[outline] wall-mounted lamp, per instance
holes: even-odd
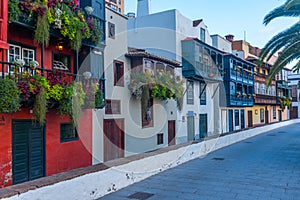
[[[258,114],[258,110],[256,108],[255,112],[256,116]]]
[[[63,51],[63,45],[60,43],[59,42],[56,46],[56,49],[59,51]]]

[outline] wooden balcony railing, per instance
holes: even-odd
[[[24,80],[24,74],[28,74],[26,79],[31,79],[29,78],[36,75],[43,76],[47,79],[49,83],[52,81],[59,83],[64,86],[68,86],[72,85],[73,82],[82,82],[84,88],[88,85],[94,84],[98,85],[98,90],[101,94],[101,97],[98,96],[97,98],[102,98],[102,105],[98,104],[97,103],[96,108],[102,108],[106,105],[104,104],[105,100],[105,79],[100,79],[92,78],[92,77],[88,79],[82,75],[78,75],[64,71],[60,70],[52,70],[40,68],[31,69],[29,66],[25,66],[16,68],[16,66],[12,63],[0,61],[0,79],[7,77],[8,77],[16,81],[17,83]],[[99,92],[98,95],[100,95]]]
[[[228,102],[230,106],[253,106],[254,104],[254,98],[251,93],[251,95],[244,95],[246,96],[240,95],[241,96],[234,95],[230,95],[229,98],[229,102]]]
[[[215,80],[222,80],[222,72],[216,67],[209,66],[199,62],[196,62],[196,67],[195,65],[196,69],[194,70],[198,70],[202,77]]]
[[[277,103],[276,100],[276,96],[264,95],[260,94],[256,94],[255,103],[256,104],[270,104],[275,105]]]
[[[9,77],[15,78],[16,80],[17,81],[21,79],[21,74],[25,73],[23,72],[28,72],[30,76],[36,75],[39,71],[40,73],[40,75],[46,77],[46,78],[51,74],[55,72],[55,70],[51,70],[47,69],[39,68],[32,69],[28,66],[19,67],[16,72],[16,67],[14,64],[7,62],[0,61],[1,68],[1,74],[0,78]],[[67,72],[63,72],[62,80],[62,82],[67,83],[72,83],[75,79],[77,76],[74,74]],[[83,78],[79,76],[78,78],[81,79]]]

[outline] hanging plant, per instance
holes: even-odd
[[[141,100],[142,108],[142,113],[145,113],[147,109],[149,98],[150,100],[150,95],[149,88],[146,86],[144,86],[142,90],[142,96]]]
[[[101,39],[103,35],[103,32],[101,28],[97,19],[96,18],[88,17],[86,21],[86,22],[88,25],[91,32],[91,40],[94,44],[98,44]]]
[[[13,80],[6,78],[2,78],[4,79],[0,79],[0,113],[9,113],[18,111],[20,108],[19,97],[20,99],[20,92],[16,84]]]
[[[183,82],[179,76],[174,77],[171,73],[162,71],[158,71],[155,76],[152,76],[152,75],[148,73],[138,72],[132,72],[131,75],[131,79],[130,83],[128,87],[131,92],[132,95],[139,99],[143,98],[143,94],[145,86],[146,86],[150,89],[151,93],[150,95],[154,98],[159,100],[164,101],[168,99],[174,99],[179,103],[180,103],[182,98],[183,92],[183,85],[182,87]],[[179,104],[178,107],[182,107]]]
[[[87,82],[84,86],[85,98],[85,106],[83,107],[88,108],[95,108],[95,100],[96,94],[98,90],[98,84],[96,80],[93,84],[91,80],[87,80]]]
[[[103,93],[99,90],[98,89],[95,95],[95,108],[103,108],[104,104],[104,100]]]
[[[45,88],[42,87],[40,90],[40,92],[36,95],[34,104],[33,109],[33,116],[34,116],[36,121],[37,121],[42,127],[45,123],[47,108],[47,97]]]
[[[73,86],[69,86],[65,88],[65,91],[63,95],[63,98],[60,100],[58,109],[61,116],[65,115],[69,115],[73,125],[76,127],[78,126],[78,122],[81,115],[82,108],[81,110],[81,108],[84,104],[85,93],[84,93],[81,82],[75,82]]]
[[[34,40],[36,43],[43,44],[44,42],[45,46],[48,46],[49,44],[50,33],[49,32],[50,26],[47,15],[45,12],[44,14],[40,15],[38,15],[36,28],[34,38]]]
[[[74,91],[72,97],[72,108],[71,117],[70,115],[73,124],[76,128],[78,126],[78,122],[81,115],[81,111],[82,111],[81,107],[84,105],[84,101],[85,95],[84,91],[82,87],[82,83],[80,82],[76,82],[74,85]]]
[[[62,99],[60,100],[58,110],[61,116],[65,115],[66,114],[70,116],[72,115],[72,98],[74,90],[74,86],[69,86],[67,87],[66,87],[64,92],[63,95]]]

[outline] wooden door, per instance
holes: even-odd
[[[176,124],[175,126],[176,121],[174,120],[169,120],[168,123],[168,144],[169,146],[174,145],[175,145],[176,141],[174,140],[176,140],[175,136],[176,138]]]
[[[194,120],[194,116],[188,116],[187,119],[187,125],[188,137],[188,141],[193,141],[195,138],[195,127]]]
[[[241,129],[244,129],[245,127],[245,111],[243,108],[240,112],[241,118]]]
[[[233,110],[229,110],[228,112],[228,116],[229,128],[229,132],[233,131],[234,130],[233,127]]]
[[[268,124],[269,122],[269,114],[268,110],[265,110],[265,123]]]
[[[26,120],[13,120],[12,127],[12,162],[13,184],[21,183],[39,178],[45,176],[45,149],[44,130],[39,124],[32,121]]]
[[[282,120],[282,111],[280,110],[278,110],[279,121],[281,122]]]
[[[248,127],[253,127],[253,119],[252,112],[250,109],[248,112]]]
[[[104,161],[106,161],[124,157],[124,119],[104,119]]]
[[[207,137],[207,114],[200,114],[199,117],[199,131],[200,139],[203,139]]]

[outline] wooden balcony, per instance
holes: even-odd
[[[217,49],[207,44],[202,42],[197,39],[188,39],[182,41],[182,55],[183,75],[187,78],[209,82],[219,82],[223,81],[223,69],[220,67],[223,66],[223,53]]]
[[[230,72],[230,80],[233,81],[238,81],[242,83],[253,85],[254,83],[254,76],[250,74],[241,72],[239,71],[237,71],[233,69],[231,69]]]
[[[276,105],[277,101],[276,103],[276,96],[272,96],[260,94],[256,94],[255,103],[256,104],[271,105]]]
[[[234,106],[249,107],[254,106],[254,98],[251,93],[251,95],[244,95],[246,96],[239,95],[241,96],[233,95],[228,95],[228,106]]]

